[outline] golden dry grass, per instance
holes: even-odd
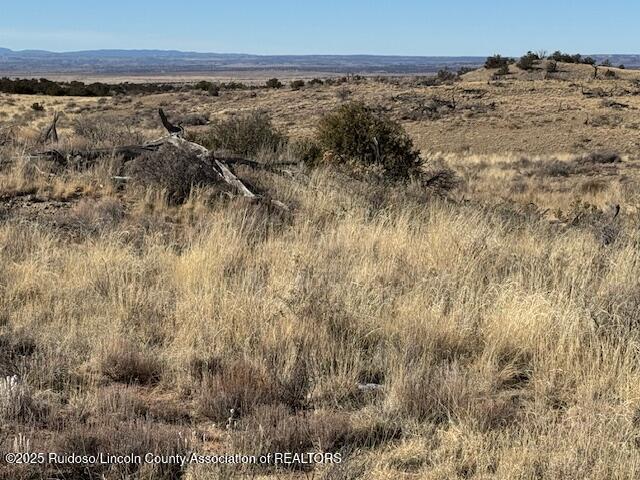
[[[170,206],[160,192],[142,188],[121,190],[111,182],[109,165],[46,177],[17,160],[0,171],[0,374],[18,376],[23,389],[13,408],[1,410],[0,437],[5,451],[20,433],[29,436],[32,451],[100,448],[115,453],[146,450],[256,453],[273,449],[342,451],[345,463],[315,467],[321,478],[535,479],[580,478],[637,478],[640,473],[640,384],[637,317],[640,312],[636,158],[625,149],[622,164],[582,164],[564,175],[549,175],[552,152],[533,150],[526,163],[517,155],[519,136],[510,149],[475,137],[470,153],[423,151],[426,157],[454,168],[466,182],[449,199],[427,194],[416,186],[374,185],[322,168],[291,179],[264,173],[259,180],[275,197],[293,206],[290,215],[236,199],[220,199],[204,188],[180,206]],[[230,478],[239,474],[304,478],[305,473],[270,469],[246,470],[193,465],[181,472],[146,467],[139,471],[93,470],[93,476],[148,478]],[[294,114],[285,112],[287,97],[333,95],[332,87],[310,92],[265,93],[277,110],[274,120],[283,126]],[[41,469],[0,466],[5,478],[39,478]],[[515,109],[545,93],[519,96],[528,84],[516,82],[509,86]],[[203,105],[202,109],[252,104],[239,94]],[[410,130],[435,131],[452,119],[410,124]],[[377,88],[389,95],[393,87],[355,86],[364,98]],[[569,150],[559,149],[556,161],[577,165]],[[383,389],[370,392],[358,390],[357,383],[380,383]],[[614,220],[606,209],[611,202],[621,204],[621,214]],[[429,141],[442,147],[453,140],[443,133]],[[69,470],[64,478],[85,478],[86,472]],[[624,147],[625,132],[607,142]],[[19,156],[19,149],[4,149],[5,157]],[[510,120],[502,111],[497,129]],[[550,127],[537,125],[542,138]]]

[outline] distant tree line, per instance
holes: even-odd
[[[591,57],[584,57],[579,54],[569,54],[557,51],[548,56],[549,59],[558,62],[581,64],[596,65],[596,60]]]
[[[502,56],[498,54],[488,57],[485,62],[485,68],[490,69],[498,69],[498,74],[509,74],[508,66],[515,63],[517,67],[523,70],[531,70],[543,59],[548,59],[551,65],[548,69],[552,70],[557,69],[557,62],[571,63],[576,64],[585,64],[595,66],[597,61],[593,58],[588,56],[584,57],[579,54],[570,54],[557,51],[548,56],[545,52],[535,52],[529,51],[518,60],[511,58]],[[605,66],[610,66],[610,62],[609,65],[602,64]]]
[[[213,96],[217,96],[220,90],[241,90],[253,88],[245,84],[237,82],[219,83],[204,81],[193,84],[132,83],[127,82],[115,84],[110,84],[98,82],[88,84],[78,81],[65,82],[48,80],[43,78],[37,79],[12,79],[4,77],[0,79],[0,92],[11,94],[60,96],[99,97],[122,95],[152,94],[196,90],[206,91]]]
[[[122,94],[144,94],[169,92],[180,90],[182,86],[167,84],[137,83],[131,83],[109,84],[98,82],[88,84],[78,81],[64,82],[48,80],[43,78],[39,79],[12,79],[4,77],[0,79],[0,92],[14,94],[60,96],[76,96],[89,97],[112,96]]]
[[[6,77],[0,79],[0,93],[31,95],[64,96],[95,97],[101,97],[121,95],[150,94],[189,91],[203,91],[212,96],[218,96],[221,90],[246,90],[262,88],[281,89],[284,85],[276,78],[269,79],[263,86],[248,85],[237,81],[221,82],[200,81],[192,84],[133,83],[123,82],[125,83],[112,84],[97,82],[88,84],[78,81],[65,82],[48,80],[44,78],[36,79],[11,79]],[[300,80],[295,80],[290,83],[291,89],[298,90],[307,85],[338,84],[349,81],[346,77],[339,79],[331,79],[323,80],[315,78],[307,82]],[[354,76],[353,80],[361,80],[362,77]]]

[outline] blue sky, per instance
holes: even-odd
[[[32,0],[6,1],[0,7],[0,47],[16,49],[44,49],[58,51],[110,48],[147,48],[266,54],[357,54],[444,55],[487,55],[493,53],[517,55],[530,49],[561,50],[586,54],[599,53],[640,53],[640,0],[422,0],[234,0],[216,1],[194,0],[109,0],[97,2],[89,0]]]

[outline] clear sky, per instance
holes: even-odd
[[[231,53],[286,54],[486,55],[494,53],[518,55],[528,50],[561,50],[586,54],[611,53],[640,53],[640,0],[325,0],[105,0],[2,0],[0,7],[0,47],[15,49],[42,49],[60,51],[113,48],[171,49]]]

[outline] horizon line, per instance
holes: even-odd
[[[67,54],[93,52],[113,52],[117,51],[128,52],[156,52],[210,55],[241,55],[261,57],[286,56],[298,57],[315,56],[352,57],[352,56],[387,57],[440,58],[484,58],[492,55],[501,54],[500,52],[495,52],[486,55],[458,54],[417,55],[413,54],[387,54],[365,53],[276,53],[265,54],[242,52],[205,51],[172,49],[152,48],[96,48],[81,50],[50,50],[35,48],[31,48],[15,50],[15,49],[0,46],[0,50],[7,50],[13,53],[38,52],[57,54]],[[626,52],[624,53],[588,53],[582,55],[605,56],[640,56],[640,53],[634,53]],[[568,51],[564,53],[581,53]],[[503,56],[515,56],[506,54]],[[549,54],[554,53],[549,50]]]

